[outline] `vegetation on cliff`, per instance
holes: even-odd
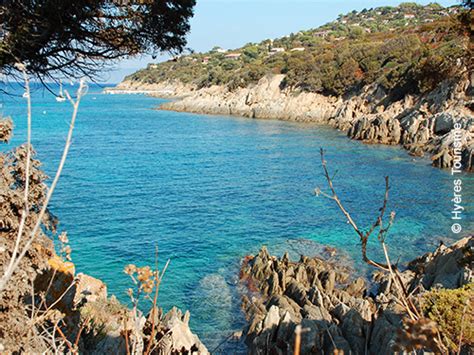
[[[266,40],[259,43],[250,43],[236,50],[225,51],[217,47],[206,53],[194,53],[157,64],[149,64],[147,68],[126,77],[125,81],[136,81],[150,84],[165,81],[178,81],[194,85],[199,88],[223,84],[232,90],[255,83],[267,74],[286,74],[283,85],[294,90],[321,93],[327,95],[341,95],[353,92],[367,84],[378,83],[386,90],[399,97],[409,93],[421,93],[431,90],[443,80],[460,74],[469,61],[467,50],[469,13],[458,6],[444,8],[437,4],[423,6],[412,3],[404,3],[396,7],[380,7],[342,15],[336,20],[318,28],[300,32],[274,40]]]

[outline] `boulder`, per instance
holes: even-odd
[[[103,300],[107,299],[107,288],[105,284],[100,280],[88,275],[80,273],[76,277],[76,291],[74,297],[74,305],[76,308],[82,305],[87,302],[94,302],[99,300]]]
[[[454,127],[455,120],[453,116],[449,113],[442,113],[437,115],[436,114],[434,121],[434,133],[437,135],[443,135],[450,132]]]

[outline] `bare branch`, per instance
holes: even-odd
[[[352,227],[359,237],[361,243],[362,257],[366,263],[372,266],[388,271],[392,268],[396,268],[396,266],[377,262],[371,259],[367,255],[367,246],[369,238],[376,228],[380,227],[378,238],[383,244],[385,236],[392,224],[395,214],[392,212],[390,221],[387,228],[383,229],[383,219],[387,205],[389,196],[389,178],[385,176],[385,192],[383,204],[379,211],[380,212],[376,220],[365,234],[359,228],[349,213],[343,205],[336,192],[334,187],[333,180],[330,176],[327,166],[327,163],[324,157],[324,151],[321,147],[320,151],[322,166],[324,171],[324,175],[326,179],[331,192],[331,194],[323,193],[320,188],[315,189],[316,195],[321,195],[335,201],[337,205],[346,218],[347,221]]]
[[[9,263],[6,269],[6,273],[13,269],[13,266],[15,263],[19,249],[26,221],[29,211],[28,201],[29,189],[30,176],[31,156],[31,129],[32,125],[31,123],[32,119],[31,104],[31,93],[30,89],[29,78],[26,72],[24,64],[17,64],[17,68],[22,71],[24,79],[25,85],[25,90],[27,101],[27,150],[25,174],[25,182],[23,202],[24,205],[17,235],[13,252]],[[2,289],[0,286],[0,292]]]

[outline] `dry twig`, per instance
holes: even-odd
[[[363,260],[368,264],[387,271],[389,270],[389,265],[374,261],[367,256],[367,246],[369,238],[376,228],[379,227],[378,239],[382,244],[385,240],[385,237],[393,222],[395,215],[393,211],[391,214],[390,221],[387,228],[384,229],[382,225],[384,215],[386,210],[389,194],[389,176],[385,177],[385,192],[383,204],[379,211],[380,211],[378,216],[367,232],[361,231],[349,213],[344,207],[335,190],[333,183],[333,178],[331,178],[327,167],[327,163],[324,157],[324,151],[321,147],[320,151],[322,164],[324,170],[324,174],[331,192],[331,194],[324,193],[320,188],[316,188],[315,192],[317,196],[321,195],[335,201],[337,205],[346,218],[349,223],[357,234],[361,242],[362,256]],[[391,265],[392,268],[396,266]]]

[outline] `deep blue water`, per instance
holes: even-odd
[[[459,238],[449,230],[453,179],[448,171],[432,168],[427,159],[415,159],[398,147],[372,146],[349,140],[341,133],[329,128],[271,120],[255,120],[231,117],[219,117],[152,110],[163,100],[143,96],[101,95],[101,88],[93,86],[81,105],[70,154],[51,207],[61,222],[60,227],[68,231],[77,270],[105,280],[111,293],[126,302],[125,290],[132,285],[122,271],[127,263],[154,265],[155,246],[159,247],[160,266],[172,259],[160,291],[159,304],[167,308],[173,305],[190,310],[192,327],[211,350],[226,336],[241,327],[242,321],[236,284],[240,257],[259,250],[264,243],[273,252],[314,253],[319,243],[338,247],[353,258],[356,268],[363,271],[357,237],[331,200],[313,196],[315,186],[326,187],[320,164],[319,147],[326,148],[329,168],[337,171],[335,186],[347,208],[362,228],[373,221],[382,202],[385,174],[391,177],[391,195],[389,208],[398,214],[387,242],[393,259],[407,260],[432,249],[441,238],[448,241]],[[59,160],[65,139],[71,107],[68,103],[57,103],[52,95],[37,89],[33,96],[33,143],[46,171],[52,175]],[[12,116],[16,126],[11,147],[25,141],[25,99],[2,95],[3,114]],[[464,206],[468,211],[462,222],[464,232],[473,231],[473,176],[463,175]],[[381,258],[375,240],[369,251],[374,258]]]

